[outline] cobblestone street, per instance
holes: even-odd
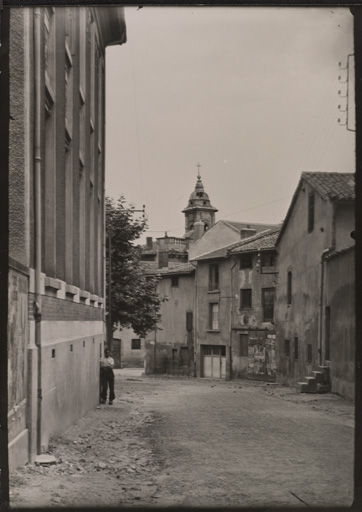
[[[353,496],[353,404],[334,395],[299,395],[292,389],[246,381],[235,381],[153,378],[142,376],[140,370],[120,370],[116,378],[116,399],[113,406],[103,405],[95,409],[52,443],[49,450],[55,457],[57,463],[46,466],[27,465],[11,474],[11,503],[12,507],[61,506],[168,506],[172,505],[199,506],[349,506]]]

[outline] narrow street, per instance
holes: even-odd
[[[116,378],[116,399],[113,406],[103,405],[95,409],[52,443],[50,450],[58,463],[47,466],[28,465],[11,474],[11,507],[62,506],[169,506],[173,505],[196,506],[351,506],[353,490],[353,404],[334,395],[301,395],[290,389],[256,382],[153,378],[142,376],[140,370],[120,370]]]

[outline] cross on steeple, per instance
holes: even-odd
[[[200,168],[201,166],[198,162],[197,166],[198,170],[198,176],[196,177],[201,178],[200,172]]]

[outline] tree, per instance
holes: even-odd
[[[159,312],[161,300],[156,290],[158,280],[156,276],[143,275],[141,261],[141,247],[134,243],[146,229],[146,222],[144,218],[137,219],[132,211],[135,208],[127,206],[124,196],[120,196],[117,201],[106,197],[106,231],[107,235],[106,254],[106,265],[107,297],[109,297],[109,283],[111,283],[111,319],[112,329],[118,323],[123,327],[131,327],[138,336],[143,337],[149,332],[155,329],[161,317]],[[111,262],[111,282],[109,276],[110,264]],[[109,313],[109,300],[108,302],[108,315]]]

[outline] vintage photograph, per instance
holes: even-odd
[[[355,82],[354,15],[348,7],[217,7],[85,6],[11,7],[8,17],[8,54],[9,124],[9,241],[7,375],[9,497],[12,508],[105,507],[351,507],[354,497],[355,379],[356,324],[355,319]]]

